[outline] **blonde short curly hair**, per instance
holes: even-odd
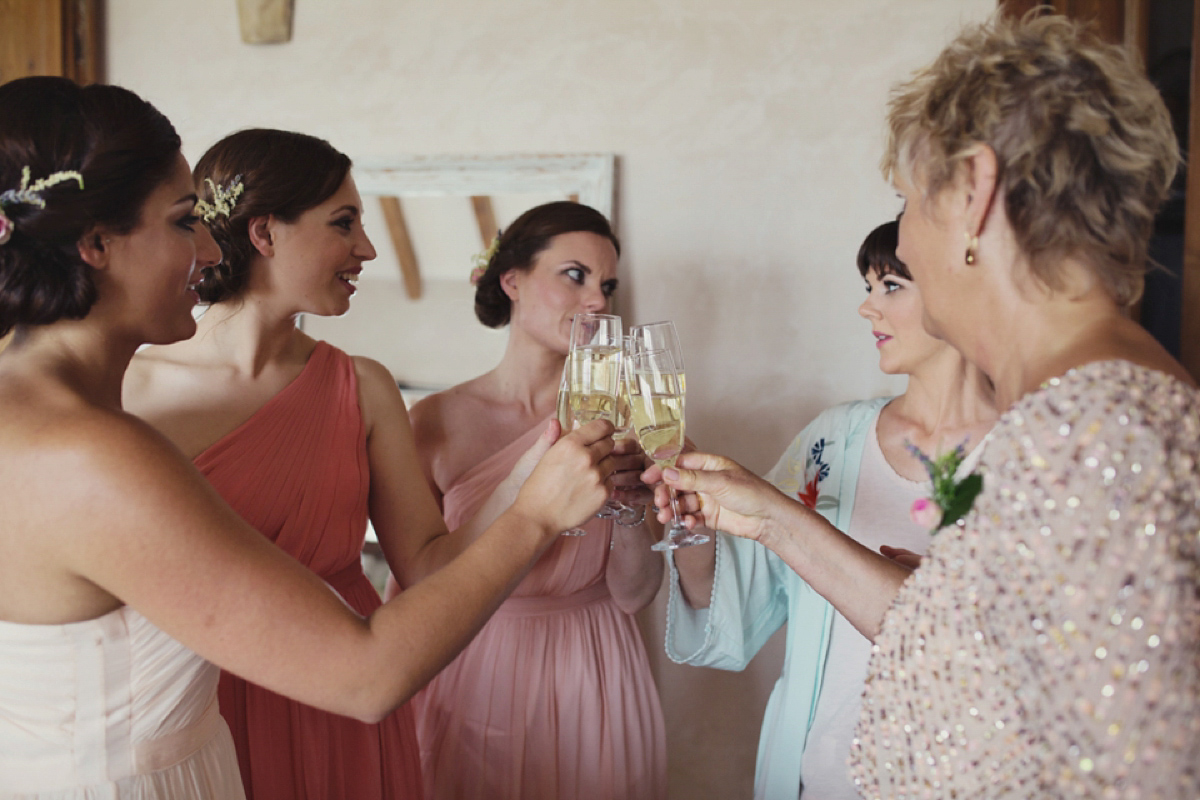
[[[1000,16],[966,29],[930,64],[893,89],[888,112],[889,138],[881,169],[889,181],[898,173],[911,182],[917,172],[928,199],[953,182],[963,158],[980,143],[990,146],[997,155],[999,191],[1018,243],[1037,277],[1051,288],[1062,288],[1058,267],[1063,257],[1078,257],[1090,265],[1116,302],[1127,306],[1140,296],[1153,221],[1178,167],[1179,154],[1169,115],[1161,97],[1124,49],[1102,42],[1088,27],[1061,17],[1029,15],[1017,22]]]

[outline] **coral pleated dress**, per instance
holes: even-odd
[[[328,344],[319,341],[302,373],[246,421],[196,458],[195,464],[230,505],[256,529],[328,583],[356,611],[366,617],[381,604],[378,594],[363,572],[360,558],[368,517],[369,472],[365,431],[357,394],[357,379],[351,357]],[[248,800],[317,800],[421,797],[421,772],[412,711],[406,705],[375,726],[312,708],[224,672],[219,685],[220,710],[232,731]]]

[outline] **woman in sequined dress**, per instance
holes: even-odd
[[[926,329],[954,345],[993,380],[1002,417],[983,447],[983,489],[964,521],[937,534],[923,563],[913,574],[857,545],[820,518],[722,457],[689,453],[665,479],[690,494],[685,504],[707,525],[763,542],[875,642],[852,759],[858,789],[865,797],[1195,797],[1200,790],[1200,498],[1200,390],[1181,366],[1124,312],[1141,291],[1149,235],[1178,163],[1178,148],[1162,100],[1124,52],[1061,17],[1042,17],[1016,22],[997,20],[965,30],[934,62],[896,89],[889,107],[890,140],[883,168],[906,201],[898,253],[923,291]]]

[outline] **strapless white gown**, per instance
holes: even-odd
[[[164,633],[131,608],[123,607],[96,619],[61,625],[28,625],[0,621],[0,799],[58,800],[245,800],[232,739],[216,705],[218,669]]]

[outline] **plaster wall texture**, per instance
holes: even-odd
[[[887,87],[933,57],[959,26],[992,13],[996,0],[576,0],[568,3],[543,0],[297,0],[292,42],[278,45],[243,45],[232,1],[108,0],[107,10],[108,79],[145,95],[177,124],[190,161],[231,130],[257,125],[293,129],[324,137],[362,164],[410,154],[610,152],[618,154],[617,227],[624,246],[617,306],[627,321],[675,319],[689,363],[689,433],[706,448],[728,454],[760,472],[767,470],[799,429],[822,409],[840,401],[900,391],[904,382],[879,374],[869,326],[855,314],[863,290],[852,260],[865,233],[899,211],[899,202],[878,173]],[[670,740],[672,798],[749,797],[759,721],[782,659],[778,640],[742,675],[677,667],[662,656],[662,595],[642,620],[666,711]],[[473,374],[490,367],[503,349],[503,333],[480,337],[462,264],[463,282],[431,281],[426,299],[407,302],[395,278],[364,279],[353,310],[341,320],[306,320],[308,330],[345,348],[379,358],[397,373],[439,382],[426,348],[450,347],[457,368]]]

